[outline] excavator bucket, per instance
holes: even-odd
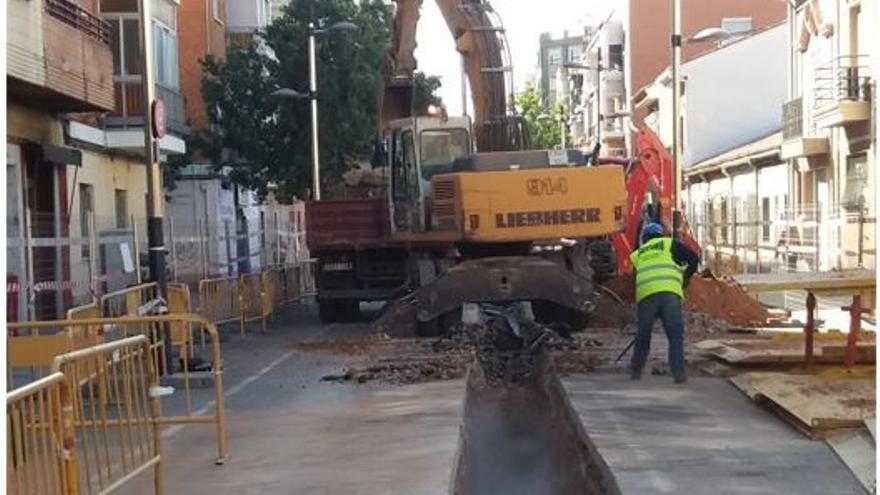
[[[413,335],[418,322],[428,322],[459,308],[465,303],[498,303],[522,301],[547,301],[583,314],[591,313],[594,306],[594,295],[592,281],[568,270],[562,264],[534,256],[517,256],[513,257],[493,257],[465,261],[454,266],[438,277],[404,297],[390,303],[373,327],[378,331],[393,336]]]

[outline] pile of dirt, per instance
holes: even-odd
[[[351,382],[361,384],[371,381],[379,381],[399,385],[413,384],[439,380],[447,380],[460,378],[464,376],[473,357],[464,355],[449,354],[435,357],[429,357],[412,360],[402,360],[388,359],[378,363],[365,366],[355,366],[347,368],[341,373],[322,376],[321,381],[332,382]]]
[[[692,312],[701,313],[735,326],[763,326],[771,316],[770,312],[756,300],[751,297],[737,284],[733,281],[712,278],[696,274],[691,280],[686,292],[685,309]],[[632,276],[625,275],[617,277],[606,282],[604,286],[612,291],[622,299],[631,303],[634,298],[634,290]]]

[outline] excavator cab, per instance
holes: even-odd
[[[393,232],[423,232],[431,229],[430,214],[432,187],[432,176],[451,172],[456,160],[472,153],[471,122],[467,117],[455,117],[444,119],[433,117],[417,117],[393,120],[384,141],[391,181],[388,191]]]

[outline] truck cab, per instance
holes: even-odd
[[[431,180],[433,176],[451,172],[456,159],[469,155],[473,152],[473,145],[470,120],[466,117],[416,117],[393,120],[384,137],[384,148],[386,152],[386,161],[390,174],[390,186],[387,191],[392,232],[423,232],[432,229],[430,217]]]

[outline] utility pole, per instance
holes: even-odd
[[[596,142],[597,150],[601,148],[601,131],[603,116],[602,112],[601,87],[602,82],[601,79],[603,69],[602,64],[602,51],[600,46],[597,53],[597,63],[596,72],[597,76],[596,87],[597,111],[597,123]]]
[[[140,32],[143,67],[141,79],[144,97],[143,105],[144,111],[144,149],[147,174],[147,224],[149,267],[150,279],[158,284],[159,297],[167,300],[167,284],[165,264],[165,252],[163,226],[163,198],[161,172],[159,160],[158,140],[164,133],[164,112],[162,102],[155,99],[155,84],[153,70],[153,43],[150,4],[150,0],[139,0]],[[172,351],[170,329],[167,325],[163,325],[163,335],[166,364],[166,371],[170,373],[173,369]]]
[[[681,78],[680,71],[682,38],[681,33],[681,0],[673,0],[673,17],[671,42],[672,54],[672,77],[673,133],[673,167],[675,175],[674,183],[675,191],[673,210],[673,233],[678,239],[682,216],[683,205],[682,196],[683,175],[681,149],[682,132],[681,125]]]
[[[682,171],[681,142],[682,138],[681,117],[681,76],[680,72],[682,39],[681,34],[681,0],[673,0],[673,32],[671,37],[672,57],[672,83],[673,127],[673,165],[675,173],[675,203],[674,207],[677,211],[682,209]]]
[[[316,65],[316,39],[315,41],[316,29],[314,23],[310,21],[309,26],[309,58],[311,113],[312,127],[312,155],[313,163],[312,186],[313,190],[312,197],[315,200],[320,200],[320,165],[319,152],[318,119],[317,84]]]

